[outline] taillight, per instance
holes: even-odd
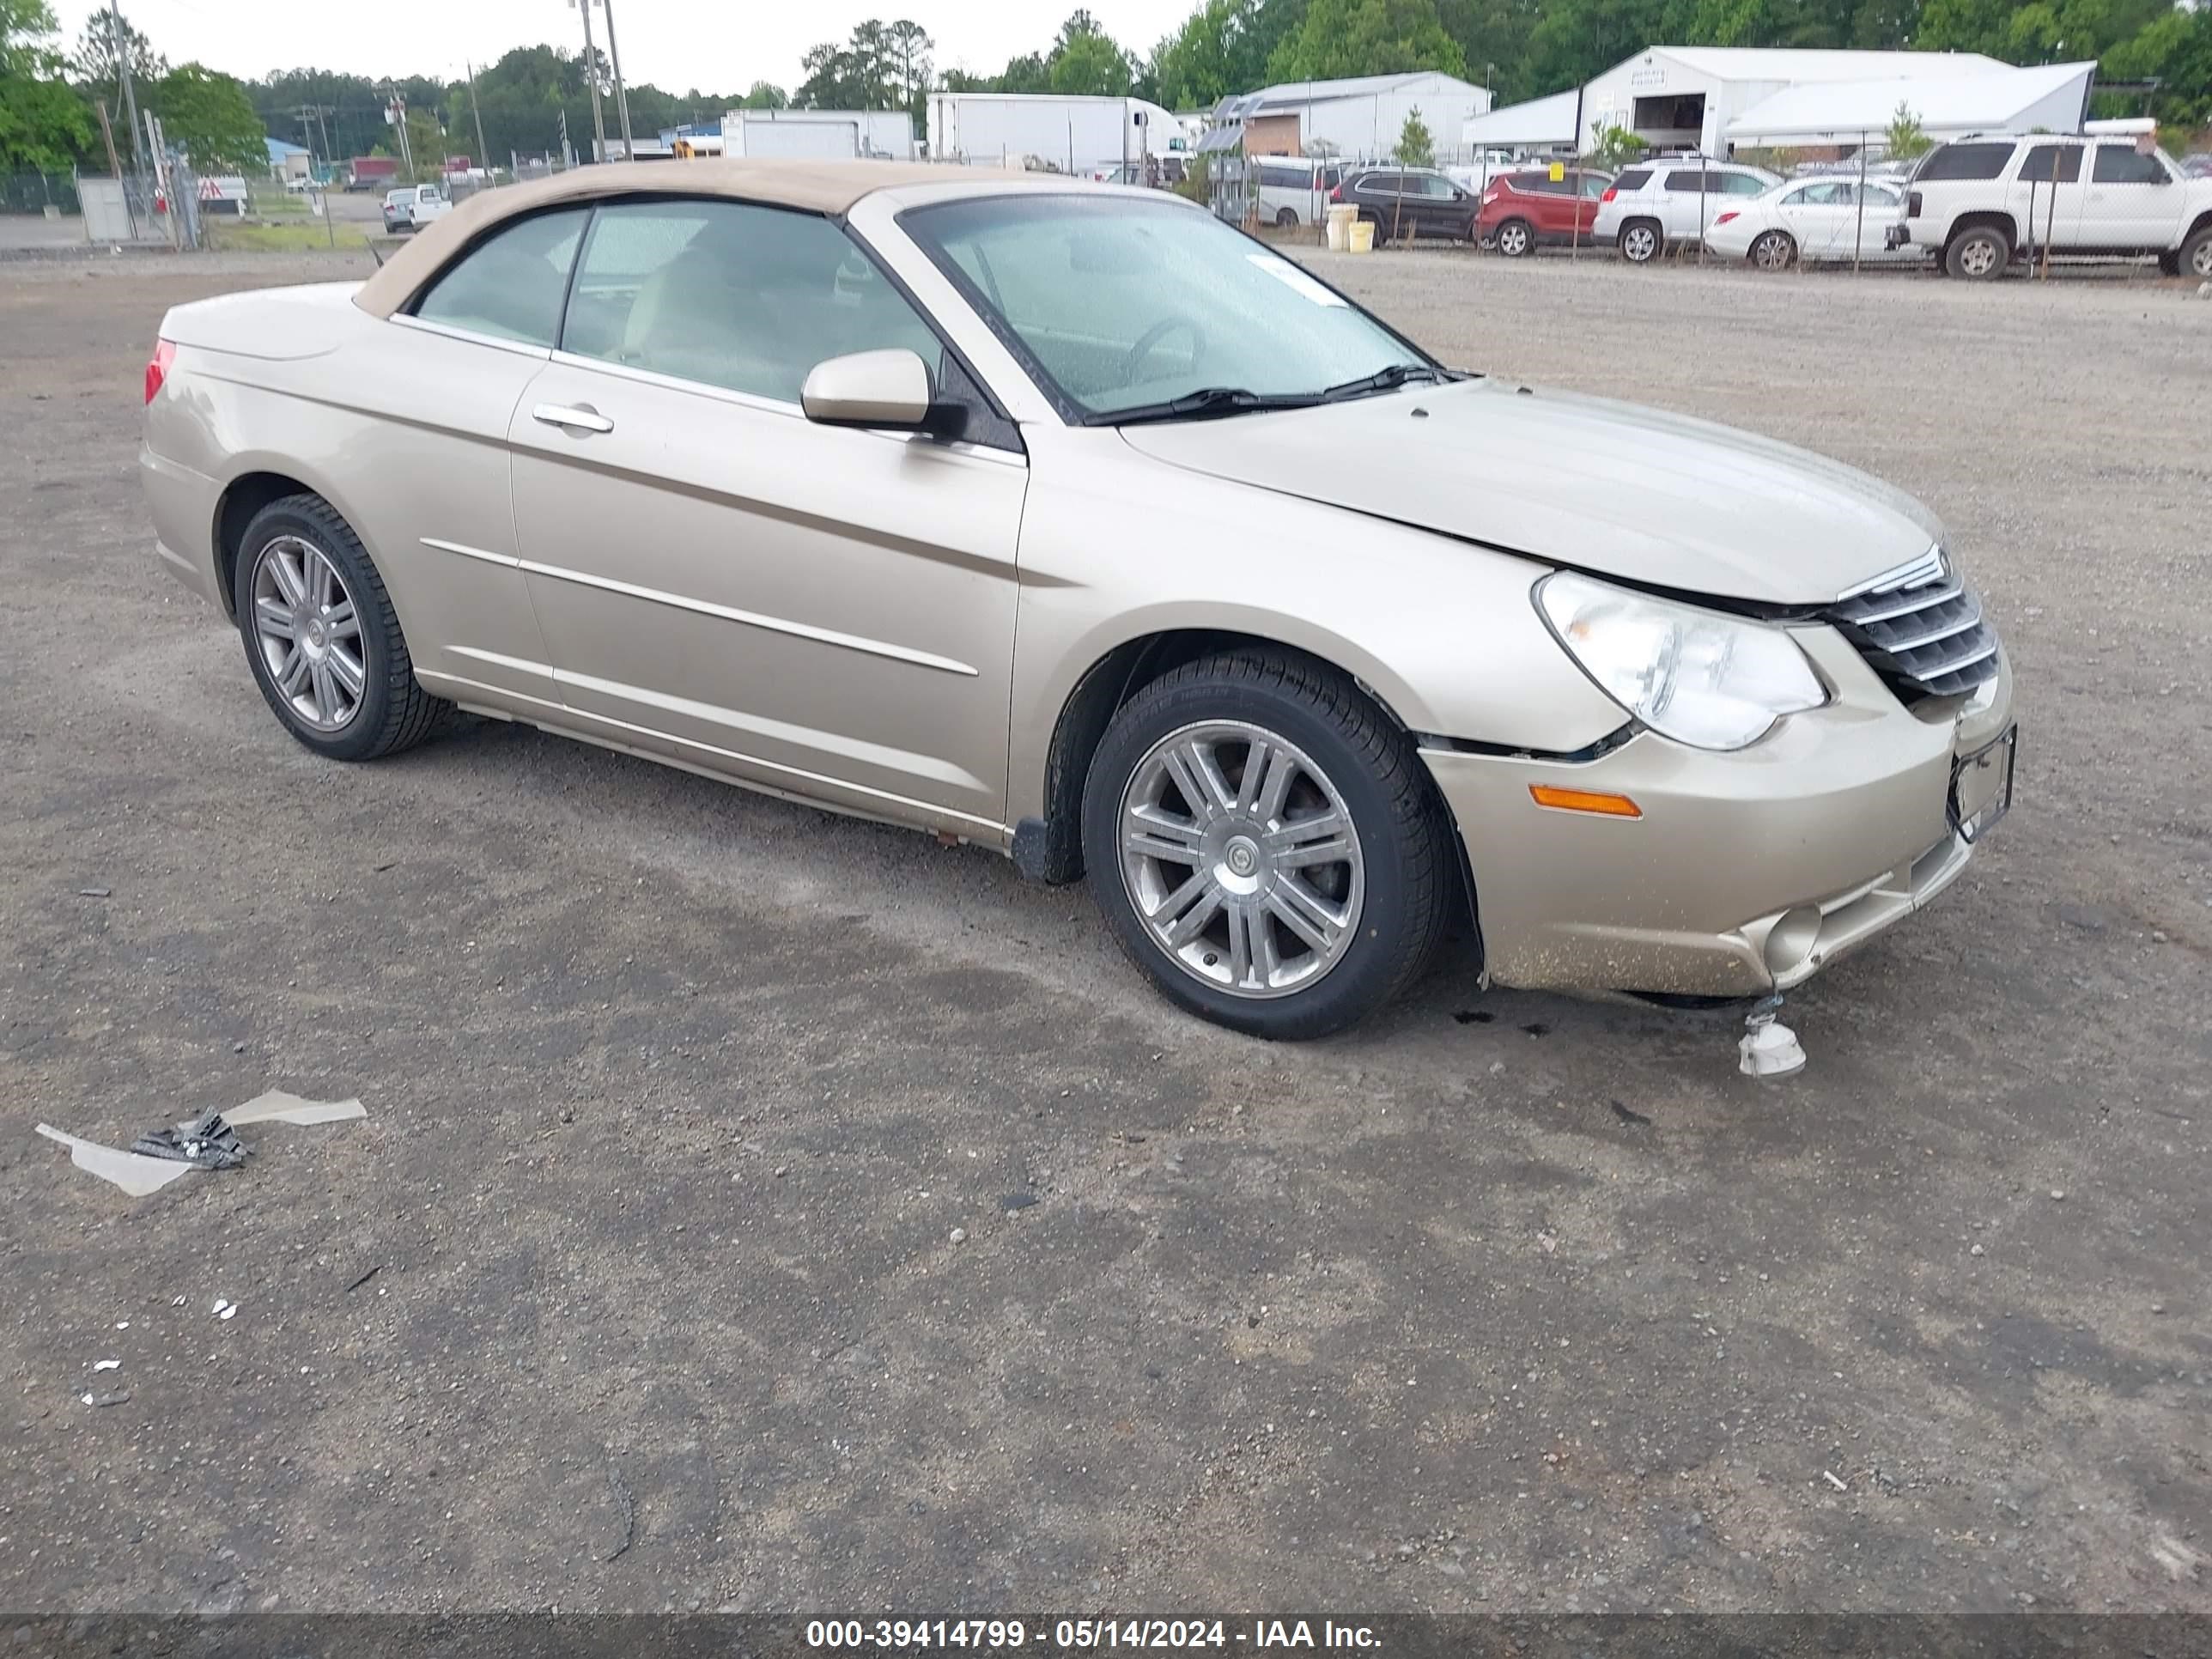
[[[1600,199],[1603,203],[1610,203],[1616,199],[1618,192],[1616,189],[1612,187],[1607,187],[1603,191]]]
[[[1921,216],[1923,210],[1923,198],[1921,192],[1915,191],[1909,192],[1907,199],[1907,217],[1917,218]]]
[[[152,356],[146,368],[144,377],[144,402],[149,404],[162,389],[175,355],[174,343],[166,339],[159,339]]]
[[[1721,213],[1713,222],[1717,226],[1727,223],[1739,216],[1739,211],[1732,210]]]
[[[1340,182],[1330,192],[1328,199],[1333,202],[1341,202],[1343,198],[1343,185]]]

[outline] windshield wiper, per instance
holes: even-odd
[[[1402,362],[1388,365],[1373,374],[1330,386],[1321,394],[1323,398],[1333,401],[1395,389],[1416,380],[1430,382],[1444,382],[1455,378],[1448,372],[1427,364]]]
[[[1265,394],[1241,387],[1213,386],[1202,388],[1164,402],[1103,412],[1092,417],[1092,423],[1115,426],[1206,417],[1251,411],[1310,407],[1324,400],[1325,393]]]

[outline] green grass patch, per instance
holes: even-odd
[[[332,247],[356,249],[368,246],[368,227],[359,223],[317,220],[297,223],[258,224],[210,214],[202,216],[204,240],[211,250],[291,252],[312,252]]]

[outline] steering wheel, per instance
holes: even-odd
[[[1179,329],[1188,334],[1191,342],[1191,363],[1194,369],[1204,357],[1206,343],[1206,335],[1197,322],[1187,315],[1178,313],[1167,316],[1147,329],[1128,350],[1123,364],[1124,386],[1138,384],[1140,372],[1151,355],[1167,337]]]

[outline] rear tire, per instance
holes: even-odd
[[[1535,245],[1535,237],[1533,228],[1524,219],[1514,218],[1501,222],[1495,238],[1497,248],[1502,256],[1516,258],[1526,257],[1533,252]]]
[[[1294,228],[1299,224],[1299,216],[1294,210],[1285,207],[1278,210],[1274,222],[1277,228],[1285,229]]]
[[[2181,273],[2201,281],[2212,279],[2212,224],[2196,230],[2185,242],[2179,252],[2178,262]]]
[[[1121,949],[1171,1001],[1206,1019],[1263,1038],[1293,1041],[1322,1036],[1356,1023],[1397,995],[1419,975],[1443,933],[1456,878],[1449,825],[1412,741],[1346,678],[1319,663],[1285,651],[1211,656],[1175,670],[1139,690],[1114,719],[1091,761],[1083,802],[1083,849],[1093,892]]]
[[[1944,264],[1950,276],[1965,280],[1990,281],[2003,276],[2014,253],[2010,238],[2002,230],[1991,226],[1977,226],[1954,235],[1946,248]]]
[[[1656,221],[1638,218],[1624,223],[1617,240],[1618,249],[1624,259],[1633,264],[1649,264],[1664,250],[1664,234]]]
[[[253,516],[241,539],[234,571],[234,602],[251,671],[279,722],[304,746],[331,759],[363,762],[398,753],[424,740],[448,704],[426,692],[415,679],[409,648],[379,572],[347,522],[318,495],[300,494],[272,502]]]
[[[1769,230],[1754,240],[1749,251],[1750,262],[1759,269],[1770,271],[1784,271],[1797,261],[1798,249],[1794,239],[1786,231]]]

